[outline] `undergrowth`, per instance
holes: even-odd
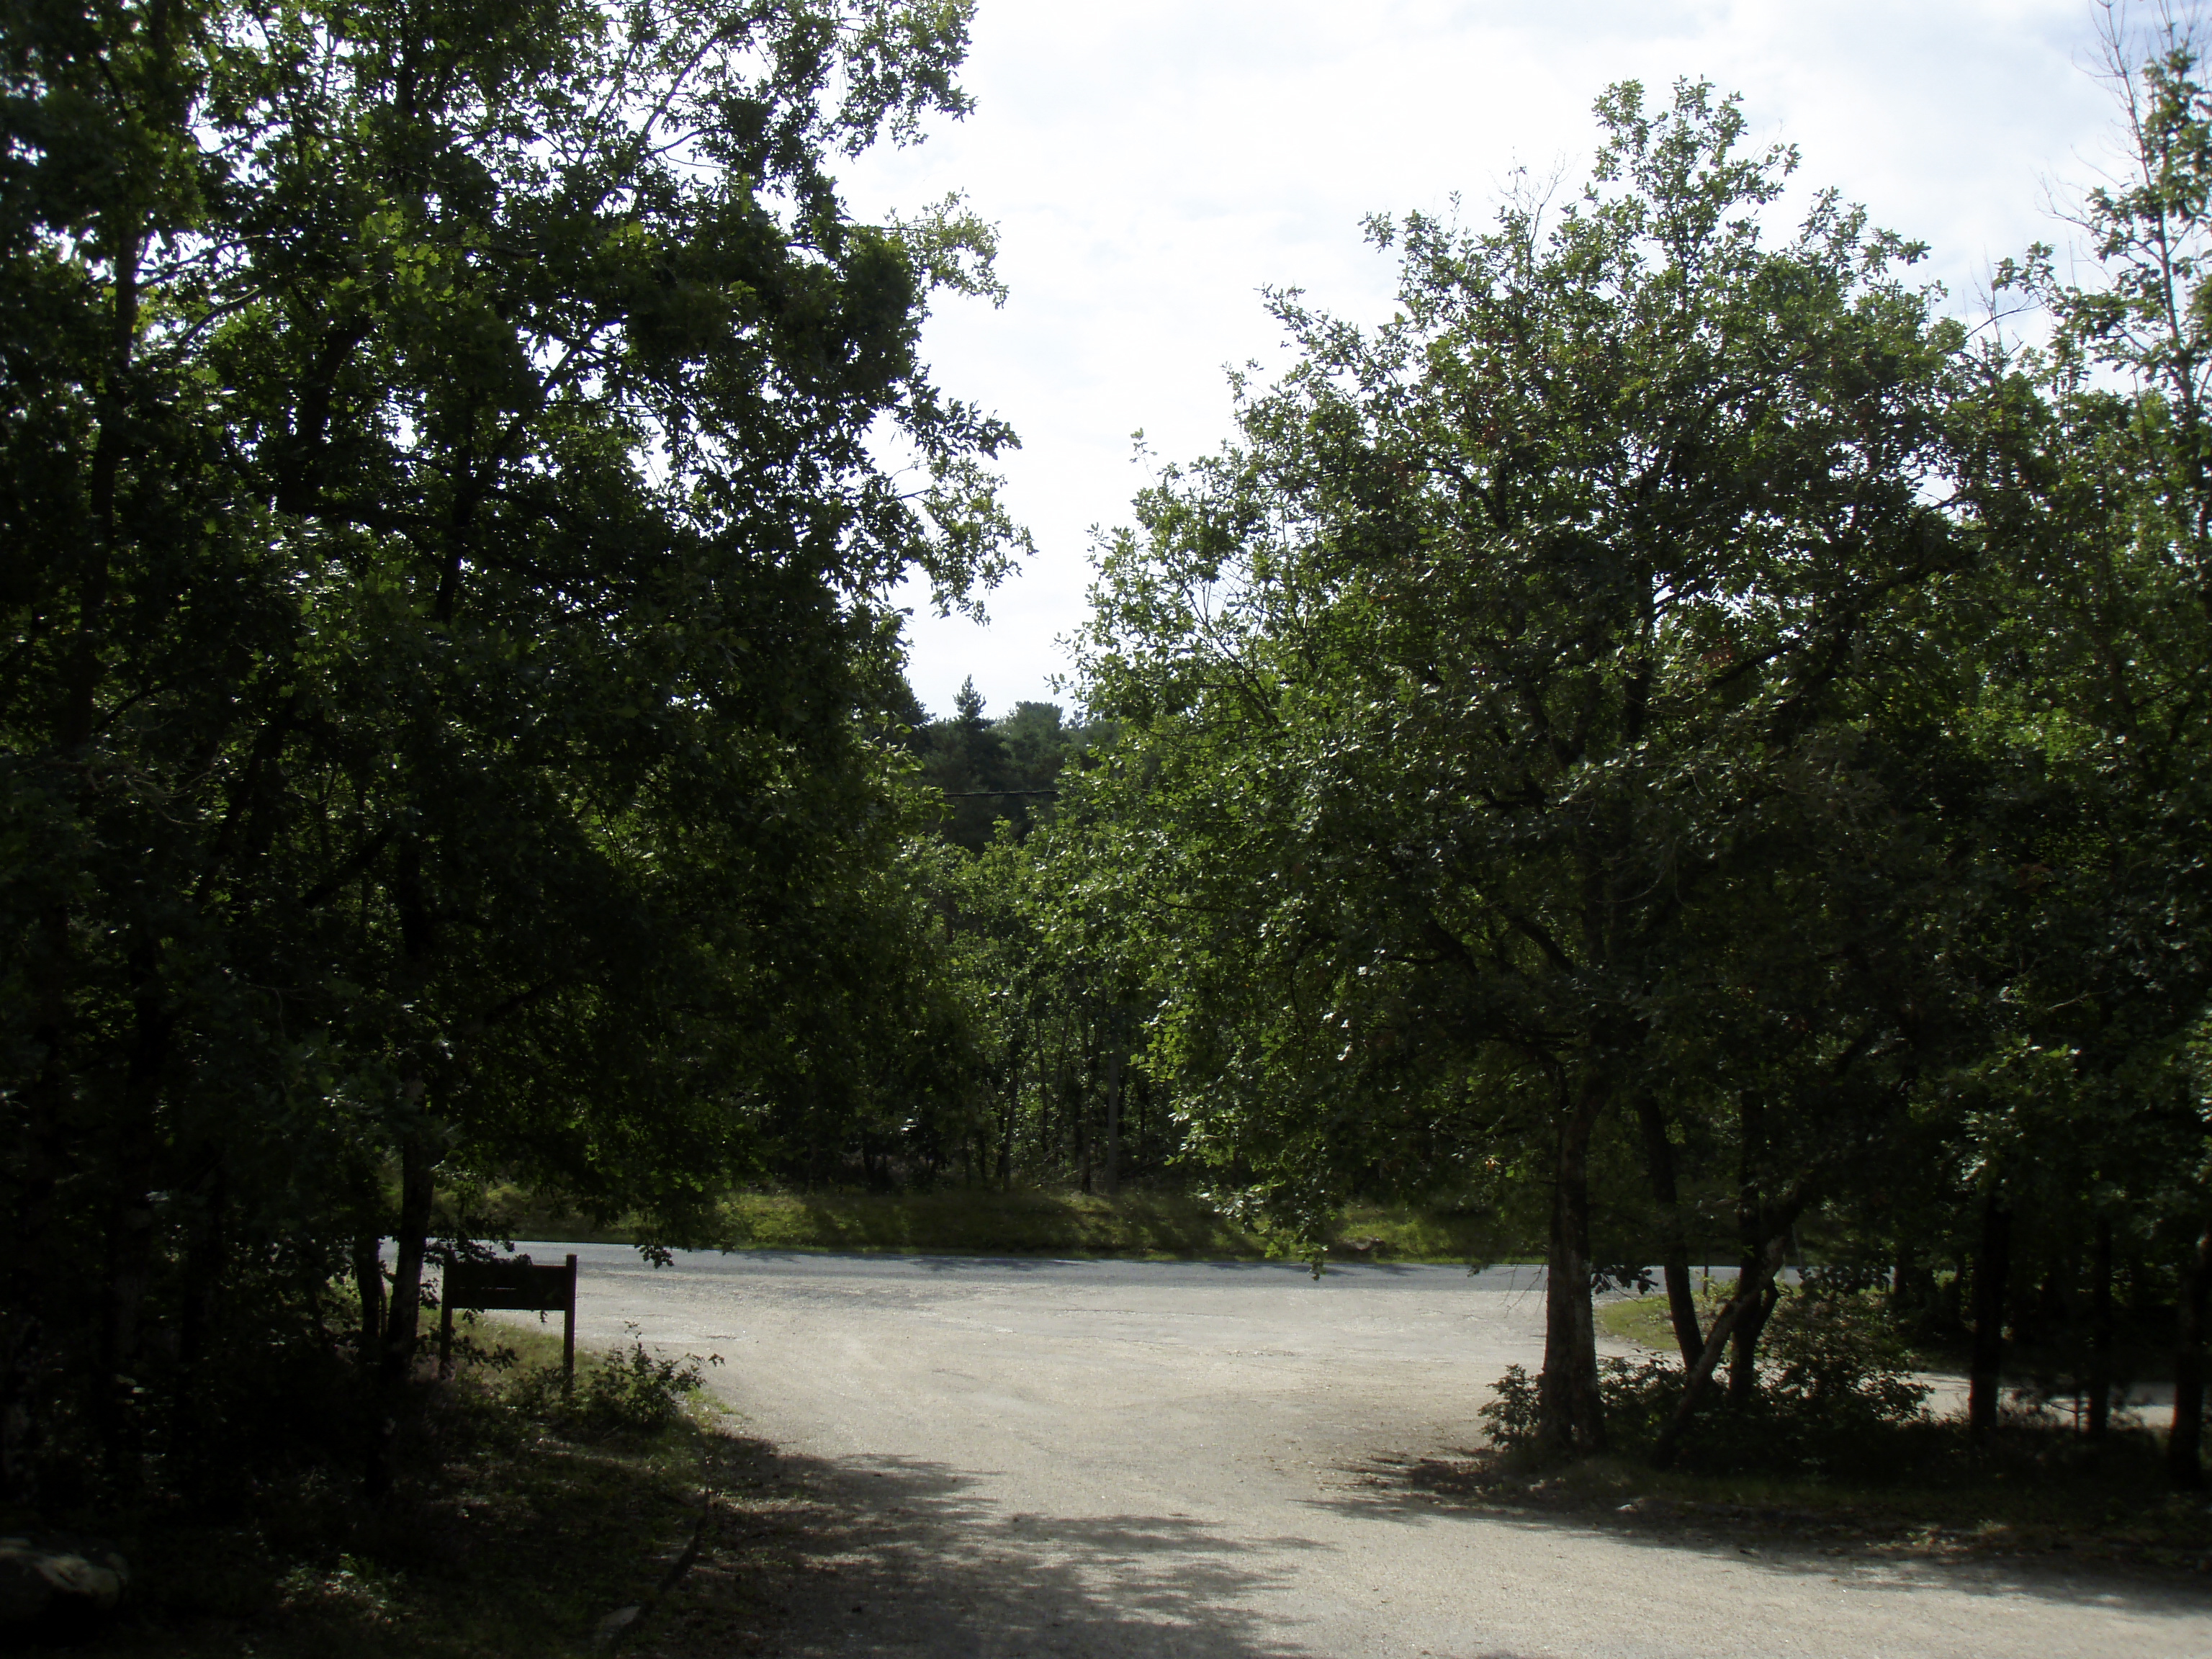
[[[1939,1426],[1923,1413],[1929,1389],[1904,1374],[1911,1357],[1875,1296],[1869,1293],[1825,1295],[1786,1293],[1765,1328],[1759,1386],[1748,1401],[1729,1401],[1723,1371],[1705,1390],[1681,1455],[1684,1468],[1709,1474],[1764,1473],[1878,1480]],[[1677,1359],[1656,1355],[1638,1360],[1602,1358],[1600,1385],[1611,1446],[1625,1456],[1648,1456],[1682,1400],[1686,1376]],[[1494,1443],[1510,1451],[1534,1446],[1537,1423],[1536,1383],[1517,1365],[1498,1385],[1497,1397],[1481,1411]]]
[[[1904,1373],[1914,1357],[1874,1294],[1785,1294],[1768,1327],[1758,1389],[1750,1401],[1729,1401],[1724,1370],[1708,1385],[1674,1467],[1658,1473],[1647,1460],[1681,1399],[1685,1374],[1673,1354],[1600,1362],[1607,1443],[1602,1454],[1568,1458],[1545,1455],[1537,1445],[1537,1382],[1522,1367],[1510,1367],[1483,1412],[1491,1447],[1406,1466],[1398,1477],[1437,1496],[1492,1510],[1562,1511],[1677,1531],[1686,1523],[1731,1534],[1773,1535],[1829,1553],[1963,1559],[1998,1554],[2121,1566],[2160,1573],[2212,1571],[2212,1510],[2201,1496],[2171,1493],[2157,1435],[2118,1425],[2098,1442],[2076,1432],[2069,1417],[2015,1393],[1994,1430],[1975,1437],[1961,1419],[1927,1414],[1925,1387]]]
[[[122,1620],[88,1653],[202,1659],[249,1654],[263,1659],[519,1659],[586,1653],[599,1620],[649,1588],[661,1562],[693,1525],[730,1448],[689,1409],[711,1357],[658,1358],[636,1342],[602,1355],[581,1356],[572,1389],[558,1361],[558,1340],[529,1326],[501,1324],[495,1343],[465,1342],[456,1376],[441,1383],[425,1371],[403,1420],[395,1487],[380,1504],[362,1498],[356,1468],[304,1465],[264,1477],[221,1510],[153,1505],[103,1527],[131,1562],[136,1581]]]

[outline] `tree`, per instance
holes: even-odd
[[[1759,226],[1796,156],[1738,155],[1738,108],[1687,82],[1656,113],[1630,82],[1598,101],[1607,140],[1582,199],[1558,210],[1525,192],[1476,234],[1418,216],[1370,226],[1377,244],[1405,248],[1398,317],[1371,334],[1274,298],[1299,360],[1272,391],[1240,386],[1239,443],[1161,478],[1106,554],[1084,665],[1089,704],[1126,722],[1133,751],[1114,787],[1140,834],[1134,869],[1174,981],[1165,1035],[1200,1147],[1225,1170],[1248,1169],[1273,1213],[1309,1241],[1352,1183],[1387,1169],[1504,1162],[1551,1188],[1542,1436],[1560,1449],[1603,1443],[1591,1319],[1590,1144],[1601,1116],[1634,1106],[1698,1019],[1747,990],[1710,952],[1788,968],[1812,1014],[1740,1086],[1785,1096],[1794,1114],[1842,1122],[1838,1091],[1896,1103],[1911,1017],[1884,988],[1904,901],[1883,713],[1920,656],[1911,607],[1963,555],[1941,494],[1958,330],[1893,274],[1917,253],[1822,195],[1794,238],[1770,248]],[[1762,1203],[1759,1248],[1774,1258],[1812,1194],[1809,1160]]]
[[[1104,738],[1103,729],[1088,723],[1066,724],[1059,705],[1037,702],[1019,702],[1012,714],[994,721],[970,678],[957,696],[953,716],[927,724],[921,735],[922,781],[945,799],[939,832],[972,854],[988,847],[1000,822],[1007,823],[1018,839],[1049,814],[1061,769]]]
[[[2099,1424],[2109,1396],[2110,1283],[2114,1227],[2146,1229],[2172,1267],[2179,1340],[2172,1474],[2183,1487],[2200,1486],[2205,1304],[2212,1291],[2212,1130],[2197,1064],[2212,988],[2212,896],[2202,854],[2212,715],[2212,326],[2205,307],[2212,174],[2212,105],[2194,21],[2161,8],[2144,35],[2114,6],[2104,11],[2105,62],[2122,112],[2121,169],[2075,210],[2090,259],[2063,278],[2048,247],[2001,267],[1997,285],[2044,307],[2053,329],[2044,349],[1990,349],[1987,459],[1972,481],[2005,586],[1981,647],[1994,669],[1983,723],[2008,787],[1990,817],[1994,860],[2014,872],[2013,915],[2000,936],[2011,970],[2008,1026],[1994,1044],[2016,1071],[2051,1079],[2025,1097],[2061,1102],[2045,1143],[2062,1136],[2071,1150],[2065,1178],[2026,1170],[2094,1218],[2105,1369],[2094,1392]]]
[[[907,827],[887,755],[866,733],[896,682],[891,584],[915,568],[957,598],[1019,546],[994,501],[988,461],[1011,434],[933,387],[915,348],[933,289],[990,292],[988,234],[950,204],[906,224],[855,225],[837,204],[830,161],[966,105],[954,83],[969,9],[878,0],[453,8],[413,0],[343,9],[119,3],[17,9],[6,34],[4,316],[8,638],[0,667],[7,973],[3,1172],[15,1231],[0,1279],[0,1382],[11,1489],[68,1468],[80,1425],[125,1474],[144,1434],[187,1450],[219,1320],[264,1298],[313,1304],[339,1263],[360,1272],[365,1360],[388,1395],[407,1372],[434,1184],[441,1170],[519,1172],[681,1237],[721,1175],[749,1160],[761,1107],[816,1025],[784,1023],[903,925],[854,927]],[[887,429],[907,442],[929,482],[902,492],[869,447]],[[388,1306],[374,1261],[380,1232],[398,1241]],[[149,1317],[176,1323],[177,1342],[147,1345]]]

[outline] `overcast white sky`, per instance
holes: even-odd
[[[855,217],[921,206],[957,189],[998,229],[1007,304],[945,300],[925,337],[939,385],[1008,417],[1024,444],[1007,467],[1009,506],[1036,537],[1036,559],[988,599],[988,626],[936,618],[914,592],[909,677],[924,703],[940,714],[971,673],[994,716],[1048,690],[1067,663],[1056,644],[1085,614],[1092,526],[1120,524],[1144,475],[1131,456],[1134,429],[1163,460],[1211,450],[1231,431],[1224,364],[1284,360],[1259,289],[1296,285],[1331,311],[1370,322],[1390,314],[1395,268],[1362,241],[1359,222],[1369,211],[1446,210],[1455,191],[1478,219],[1516,164],[1577,177],[1595,143],[1591,100],[1608,82],[1635,76],[1660,97],[1683,74],[1742,93],[1753,139],[1798,143],[1805,184],[1838,186],[1887,227],[1932,244],[1931,268],[1965,309],[1995,259],[2059,232],[2045,210],[2106,152],[2112,105],[2087,70],[2096,53],[2089,0],[981,0],[964,82],[978,105],[964,123],[940,123],[921,148],[864,157],[846,176]]]

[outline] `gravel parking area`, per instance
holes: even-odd
[[[1537,1364],[1542,1318],[1539,1271],[1380,1265],[1334,1269],[1318,1282],[1297,1266],[687,1253],[662,1270],[617,1247],[576,1247],[584,1261],[579,1338],[599,1345],[638,1335],[662,1351],[721,1354],[713,1384],[745,1424],[860,1520],[832,1541],[791,1591],[786,1626],[755,1651],[800,1655],[1000,1656],[1423,1656],[1471,1659],[1974,1656],[2199,1656],[2212,1654],[2212,1595],[1990,1565],[1885,1564],[1747,1551],[1710,1538],[1454,1511],[1392,1478],[1394,1468],[1477,1444],[1486,1387],[1510,1363]]]

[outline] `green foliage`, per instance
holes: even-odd
[[[819,1188],[733,1193],[717,1206],[711,1242],[732,1249],[888,1251],[960,1255],[1029,1254],[1215,1260],[1263,1258],[1283,1251],[1285,1242],[1250,1232],[1196,1195],[1167,1186],[1123,1187],[1115,1195],[1017,1185],[1012,1189],[945,1182],[929,1188],[879,1191]],[[1353,1204],[1338,1218],[1328,1242],[1331,1259],[1349,1261],[1486,1262],[1510,1259],[1511,1249],[1492,1219],[1468,1213],[1405,1206]],[[490,1235],[514,1239],[624,1243],[635,1242],[636,1230],[619,1218],[599,1228],[571,1212],[541,1206],[528,1193],[507,1187],[475,1214],[489,1223]],[[1133,1156],[1144,1146],[1133,1132],[1127,1149]]]
[[[1872,1292],[1832,1294],[1815,1292],[1794,1293],[1783,1298],[1768,1328],[1772,1374],[1765,1395],[1780,1407],[1842,1438],[1911,1421],[1921,1413],[1929,1390],[1904,1376],[1911,1355],[1882,1297]]]
[[[1110,738],[1111,726],[1097,722],[1068,722],[1060,704],[1041,702],[1019,702],[1012,714],[994,722],[971,680],[964,684],[951,716],[932,722],[917,719],[910,742],[921,760],[921,781],[945,797],[938,833],[972,853],[981,854],[1005,825],[1017,842],[1053,815],[1054,797],[1063,768],[1084,765],[1091,750]]]
[[[915,1193],[811,1192],[737,1194],[724,1206],[724,1224],[730,1242],[745,1248],[886,1250],[954,1254],[1235,1259],[1265,1255],[1265,1244],[1196,1200],[1171,1193],[1124,1192],[1116,1196],[1018,1188],[1003,1192],[978,1186]]]
[[[1492,1443],[1509,1450],[1523,1450],[1535,1446],[1540,1426],[1540,1409],[1535,1382],[1522,1365],[1513,1364],[1493,1386],[1493,1398],[1479,1410],[1478,1416],[1484,1421]]]
[[[219,1496],[254,1455],[306,1462],[399,1433],[427,1241],[501,1224],[508,1192],[662,1247],[750,1227],[764,1238],[1095,1237],[1103,1249],[1510,1253],[1541,1242],[1554,1285],[1543,1377],[1501,1395],[1498,1432],[1587,1449],[1656,1433],[1672,1373],[1597,1367],[1585,1287],[1662,1260],[1684,1310],[1692,1244],[1753,1269],[1812,1241],[1834,1281],[1892,1288],[1752,1305],[1695,1455],[1822,1468],[1918,1432],[1884,1321],[1973,1342],[1978,1399],[1991,1406],[2007,1341],[2103,1398],[2120,1334],[2172,1329],[2180,1363],[2175,1478],[2200,1480],[2193,1405],[2212,1356],[2212,868],[2199,848],[2212,805],[2212,96],[2186,20],[2109,40],[2129,165],[2080,206],[2087,263],[2034,251],[1999,274],[2052,323],[2035,347],[1947,319],[1905,244],[1827,192],[1778,228],[1794,150],[1747,151],[1738,106],[1689,81],[1661,104],[1626,82],[1597,100],[1603,143],[1578,193],[1514,193],[1482,227],[1418,214],[1368,227],[1403,262],[1397,314],[1366,331],[1273,295],[1293,356],[1273,383],[1238,380],[1236,441],[1157,477],[1103,552],[1075,718],[1042,702],[994,720],[971,684],[933,721],[901,678],[894,586],[915,572],[964,605],[1026,545],[993,493],[1006,428],[938,391],[916,354],[934,292],[996,296],[992,234],[955,199],[873,226],[842,211],[836,160],[959,111],[969,7],[882,0],[534,5],[500,13],[189,2],[11,13],[0,74],[0,1490],[63,1506],[152,1477]],[[594,1396],[600,1429],[645,1424],[683,1389],[638,1348]],[[800,1213],[722,1200],[764,1174],[804,1191]],[[1091,1202],[1196,1172],[1206,1201]],[[282,1376],[298,1409],[256,1413],[257,1377]],[[1042,1217],[1023,1185],[1079,1188]]]
[[[2108,37],[2129,163],[2078,210],[2094,262],[2065,269],[2040,248],[2000,275],[2053,324],[2033,349],[1992,325],[1972,337],[1910,279],[1919,252],[1822,194],[1791,235],[1774,233],[1794,150],[1746,153],[1735,105],[1688,82],[1662,107],[1626,83],[1598,100],[1605,143],[1579,196],[1512,195],[1486,228],[1414,216],[1369,227],[1404,262],[1397,315],[1365,331],[1274,297],[1294,359],[1271,385],[1237,380],[1239,434],[1217,454],[1162,471],[1105,551],[1082,662],[1086,702],[1119,722],[1120,738],[1063,798],[1060,886],[1116,921],[1147,1017],[1139,1067],[1169,1093],[1228,1213],[1313,1251],[1355,1195],[1449,1195],[1525,1246],[1542,1237],[1556,1283],[1539,1417],[1556,1447],[1645,1433],[1664,1379],[1600,1382],[1581,1286],[1613,1261],[1664,1264],[1686,1339],[1689,1263],[1717,1249],[1746,1273],[1808,1244],[1933,1341],[1972,1340],[1976,1400],[1987,1421],[2011,1345],[2051,1385],[2108,1398],[2128,1345],[2170,1323],[2186,1402],[2211,1360],[2212,1209],[2203,1050],[2212,982],[2212,897],[2201,852],[2212,710],[2212,313],[2203,305],[2212,106],[2191,23],[2161,12],[2146,38]],[[1826,1457],[1814,1418],[1897,1426],[1906,1403],[1844,1310],[1761,1297],[1736,1328],[1723,1376],[1730,1415]],[[2176,1480],[2199,1480],[2190,1405],[2174,1439]]]
[[[721,1364],[720,1355],[667,1357],[650,1353],[635,1339],[627,1352],[618,1347],[580,1366],[573,1389],[559,1363],[544,1363],[516,1371],[499,1390],[506,1407],[570,1439],[593,1443],[612,1436],[653,1437],[665,1431],[681,1419],[685,1400],[706,1386],[702,1364]]]
[[[1484,231],[1417,216],[1370,226],[1377,246],[1403,250],[1399,315],[1366,332],[1275,298],[1296,362],[1266,391],[1239,384],[1239,440],[1214,457],[1163,472],[1104,559],[1084,663],[1088,702],[1126,723],[1122,763],[1085,776],[1096,817],[1125,820],[1115,862],[1162,1001],[1149,1063],[1175,1077],[1194,1150],[1274,1226],[1311,1241],[1352,1193],[1488,1188],[1534,1178],[1560,1196],[1547,1230],[1553,1272],[1576,1284],[1591,1272],[1588,1170],[1600,1119],[1650,1103],[1676,1124],[1745,1118],[1757,1249],[1810,1202],[1810,1183],[1875,1155],[1901,1130],[1907,1080],[1960,994],[1939,945],[1947,917],[1920,902],[1941,852],[1931,819],[1943,740],[1926,720],[1948,676],[1922,631],[1927,606],[1971,556],[1942,495],[1962,334],[1904,276],[1918,252],[1824,194],[1793,236],[1769,244],[1761,222],[1796,161],[1786,150],[1744,155],[1736,106],[1689,82],[1656,111],[1628,84],[1599,100],[1606,141],[1579,200],[1509,199]],[[1567,1319],[1552,1377],[1573,1376],[1553,1422],[1582,1442],[1599,1440],[1594,1355]]]
[[[94,1511],[102,1535],[123,1537],[135,1580],[119,1625],[93,1652],[229,1659],[245,1642],[270,1659],[520,1659],[587,1651],[592,1630],[608,1613],[648,1593],[661,1565],[698,1522],[702,1492],[733,1522],[731,1539],[708,1541],[733,1559],[761,1503],[755,1449],[685,1414],[656,1431],[599,1432],[564,1420],[557,1331],[504,1322],[489,1328],[511,1364],[501,1368],[465,1359],[450,1382],[426,1385],[410,1415],[410,1454],[382,1504],[351,1501],[344,1473],[325,1460],[260,1464],[237,1499]],[[260,1408],[285,1410],[283,1380],[271,1378]],[[580,1407],[597,1359],[586,1357],[578,1390]]]
[[[20,1492],[45,1469],[211,1467],[202,1378],[260,1296],[277,1295],[303,1341],[329,1310],[332,1275],[354,1270],[379,1328],[356,1357],[387,1391],[404,1375],[434,1183],[514,1179],[680,1240],[810,1112],[876,1110],[963,1066],[908,859],[921,811],[877,729],[897,678],[893,584],[917,571],[957,603],[1023,545],[994,503],[990,465],[1012,434],[930,384],[915,349],[932,285],[988,289],[988,235],[952,208],[885,227],[854,223],[836,201],[834,159],[957,110],[968,8],[856,0],[599,7],[553,2],[515,9],[131,5],[11,13],[4,52],[0,533],[13,553],[0,594],[0,1178],[14,1231],[0,1259],[0,1482]],[[390,1302],[363,1265],[380,1234],[398,1241]],[[889,441],[913,464],[898,481],[876,459]]]
[[[1910,1356],[1881,1298],[1867,1294],[1786,1294],[1768,1326],[1768,1348],[1761,1388],[1745,1403],[1714,1399],[1701,1409],[1691,1431],[1685,1466],[1705,1473],[1841,1475],[1862,1481],[1903,1473],[1913,1446],[1925,1439],[1927,1388],[1903,1374]],[[1601,1360],[1601,1386],[1613,1446],[1629,1455],[1648,1452],[1680,1407],[1684,1372],[1673,1358]],[[1520,1367],[1512,1367],[1496,1386],[1496,1397],[1480,1412],[1495,1443],[1510,1450],[1531,1450],[1540,1444],[1540,1413],[1535,1384]]]
[[[1707,1472],[1832,1474],[1867,1481],[1896,1471],[1923,1435],[1927,1388],[1901,1374],[1907,1355],[1884,1310],[1874,1297],[1785,1295],[1767,1328],[1767,1352],[1759,1389],[1747,1401],[1714,1401],[1695,1419],[1684,1459],[1686,1467]],[[1649,1449],[1680,1405],[1682,1391],[1681,1368],[1671,1359],[1607,1359],[1601,1364],[1608,1420],[1622,1450]]]

